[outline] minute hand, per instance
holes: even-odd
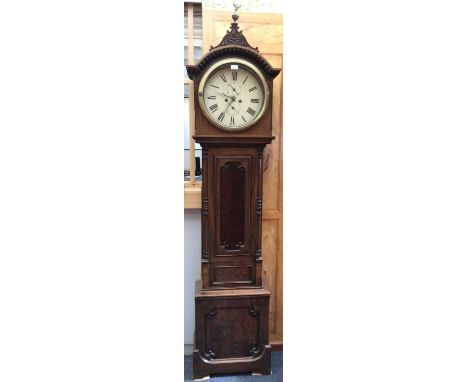
[[[231,85],[231,87],[238,96],[239,94],[239,92],[234,88],[232,84],[229,84],[230,87]]]
[[[230,96],[224,93],[219,92],[215,92],[225,97],[227,97],[232,99],[235,97],[231,96]]]

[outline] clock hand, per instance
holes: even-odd
[[[239,95],[239,91],[238,93],[231,83],[230,82],[229,86],[231,86],[231,87],[237,95]]]
[[[236,112],[234,113],[239,114],[240,110],[240,106],[238,102],[236,101],[238,100],[234,101],[231,105],[231,108]]]
[[[231,105],[236,99],[236,97],[234,96],[229,96],[225,94],[220,92],[215,92],[226,97],[230,98],[231,100],[228,104],[225,109],[222,113],[222,114],[226,113],[226,112]]]
[[[224,113],[228,110],[229,106],[235,101],[235,97],[232,97],[231,101],[230,101],[223,112]]]
[[[224,93],[219,92],[215,92],[221,95],[232,99],[233,97],[234,96],[230,96]]]

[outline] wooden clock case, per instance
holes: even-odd
[[[263,154],[264,147],[272,141],[272,114],[273,80],[281,70],[274,68],[259,54],[258,49],[251,47],[239,29],[237,22],[238,16],[234,13],[231,28],[218,46],[214,47],[195,65],[187,65],[188,77],[194,81],[195,101],[195,139],[202,147],[202,279],[197,282],[195,298],[195,333],[193,358],[194,378],[202,378],[210,374],[248,372],[271,374],[271,349],[268,338],[270,293],[263,283],[261,238],[262,224],[262,200]],[[268,103],[262,117],[250,128],[239,132],[222,130],[213,125],[202,112],[198,97],[200,81],[207,70],[219,60],[228,57],[240,57],[257,66],[265,77],[269,94]]]

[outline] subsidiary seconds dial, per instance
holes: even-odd
[[[268,100],[268,88],[266,82],[260,70],[248,61],[238,58],[229,58],[220,61],[208,69],[200,82],[198,97],[201,108],[206,117],[218,128],[231,131],[242,131],[254,125],[264,113]]]

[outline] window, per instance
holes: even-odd
[[[197,62],[202,56],[202,15],[200,3],[184,3],[184,109],[185,114],[184,123],[184,180],[193,184],[197,181],[201,181],[201,149],[200,145],[195,143],[192,138],[194,128],[190,126],[190,119],[193,118],[193,100],[190,100],[194,93],[190,91],[192,81],[188,79],[187,73],[185,69],[185,65]]]

